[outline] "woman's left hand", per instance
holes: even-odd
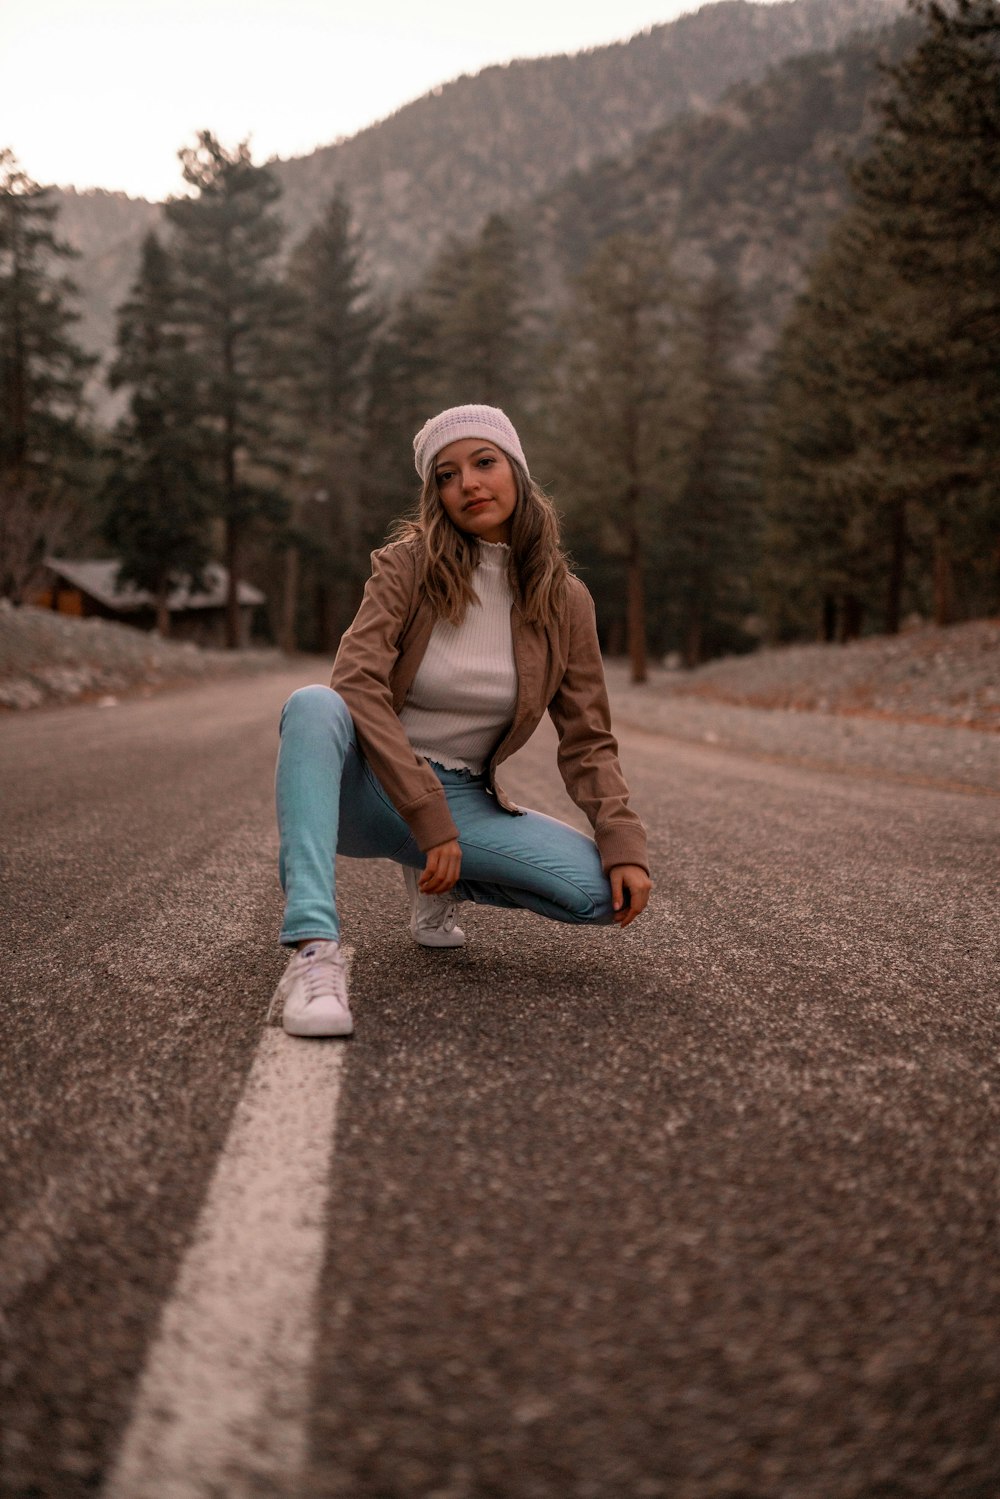
[[[613,921],[621,927],[625,927],[637,917],[646,907],[652,886],[651,878],[641,866],[621,864],[610,867],[609,876],[612,891]],[[625,898],[627,892],[628,898],[627,905]]]

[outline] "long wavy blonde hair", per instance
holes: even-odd
[[[543,628],[554,623],[564,603],[570,570],[568,559],[561,546],[558,515],[551,500],[531,478],[518,460],[505,454],[514,475],[517,497],[512,517],[508,575],[514,595],[526,620]],[[455,526],[442,505],[433,465],[422,487],[416,513],[397,523],[392,539],[423,541],[422,584],[437,616],[458,626],[463,620],[468,604],[478,601],[471,580],[478,558],[478,541]]]

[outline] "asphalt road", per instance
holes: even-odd
[[[402,884],[391,865],[345,861],[342,890],[358,1034],[345,1051],[313,1330],[305,1472],[264,1488],[235,1471],[214,1495],[357,1499],[990,1499],[1000,1495],[1000,961],[1000,799],[867,775],[839,775],[625,729],[622,757],[651,834],[657,883],[649,913],[629,930],[580,933],[510,912],[462,911],[470,945],[449,955],[415,949],[405,929]],[[132,1412],[139,1375],[170,1297],[263,1032],[267,1002],[282,967],[270,793],[277,710],[303,672],[191,688],[115,706],[44,710],[0,720],[4,923],[0,1289],[0,1493],[20,1499],[69,1499],[101,1493]],[[565,815],[544,734],[504,782],[530,804]]]

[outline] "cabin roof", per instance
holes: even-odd
[[[155,607],[155,599],[149,591],[130,584],[119,585],[118,574],[120,563],[116,560],[78,560],[48,557],[44,563],[59,579],[89,595],[105,606],[124,613]],[[219,563],[210,563],[203,570],[203,587],[195,592],[186,584],[172,590],[167,599],[167,608],[171,612],[221,608],[225,606],[229,571]],[[239,606],[255,606],[265,603],[265,595],[253,585],[241,580],[238,586]]]

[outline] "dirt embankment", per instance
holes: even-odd
[[[764,650],[749,656],[716,661],[689,673],[656,668],[642,686],[630,683],[626,662],[610,662],[608,672],[614,723],[717,749],[865,777],[883,777],[944,788],[1000,795],[1000,621],[981,621],[942,629],[923,628],[895,638],[875,638],[847,646],[813,645]]]
[[[608,675],[617,707],[640,713],[655,701],[684,699],[756,709],[784,710],[1000,733],[1000,620],[983,620],[940,629],[925,626],[896,637],[877,637],[842,646],[813,644],[761,650],[753,655],[720,659],[690,672],[654,669],[646,687],[631,688],[623,662],[609,662]],[[275,670],[285,661],[276,650],[222,651],[173,642],[123,625],[0,603],[0,708],[22,708],[153,691],[171,684],[237,672]]]
[[[119,694],[150,692],[173,683],[191,681],[234,672],[272,670],[284,660],[276,650],[227,651],[203,649],[191,643],[172,642],[128,626],[96,619],[80,619],[30,607],[16,608],[0,602],[0,708],[21,709],[51,704],[116,698]]]
[[[953,726],[1000,733],[1000,620],[982,620],[941,628],[926,626],[895,636],[874,637],[842,646],[815,644],[766,649],[749,656],[723,658],[689,672],[656,673],[656,684],[661,691],[736,705],[887,719],[891,721]]]

